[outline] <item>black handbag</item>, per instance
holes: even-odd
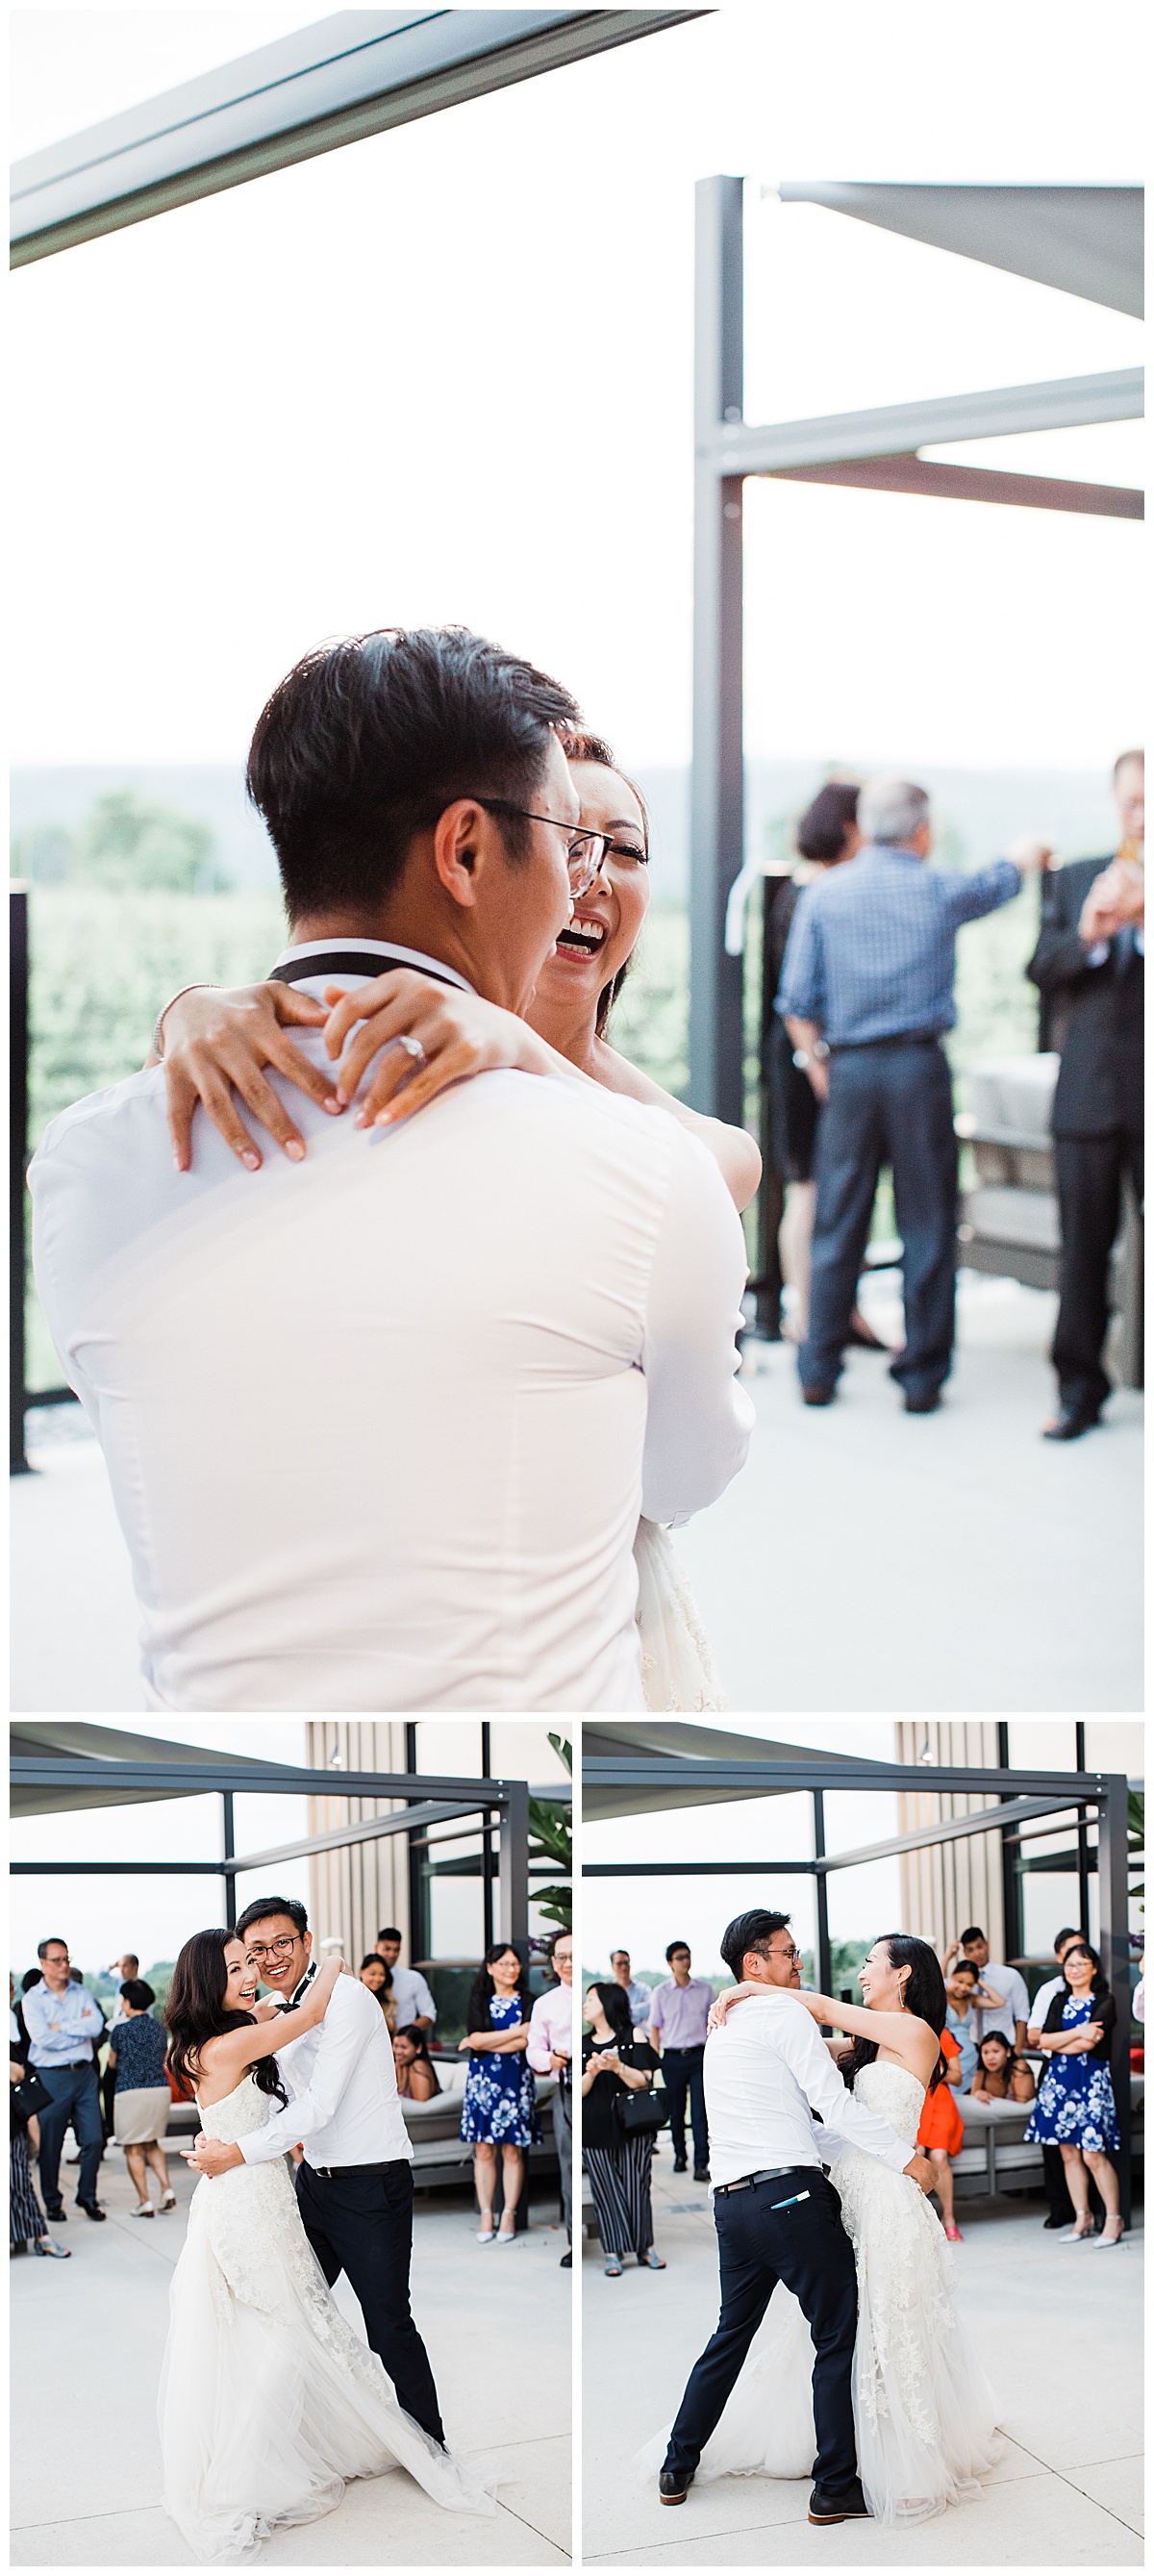
[[[33,2068],[29,2068],[18,2084],[10,2084],[10,2110],[23,2125],[49,2107],[53,2098]]]
[[[626,2090],[615,2096],[615,2111],[621,2126],[627,2136],[653,2134],[668,2124],[670,2113],[667,2093],[663,2087],[639,2092]]]

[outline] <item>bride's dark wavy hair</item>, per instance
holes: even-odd
[[[940,2038],[946,2025],[947,1999],[940,1963],[931,1947],[921,1939],[898,1932],[877,1936],[884,1942],[894,1970],[909,1966],[910,1972],[903,1991],[902,2002],[905,2009],[928,2024]],[[860,2068],[878,2058],[878,2044],[859,2035],[854,2039],[849,2058],[843,2066],[843,2078],[851,2090]],[[947,2075],[945,2056],[940,2049],[937,2061],[927,2091],[934,2092]]]
[[[253,2014],[226,2009],[227,1971],[224,1952],[239,1935],[223,1928],[214,1927],[194,1934],[179,1952],[163,2016],[170,2038],[168,2061],[180,2083],[194,2089],[199,2069],[199,2052],[208,2039],[256,2023]],[[282,2083],[275,2055],[259,2059],[250,2071],[257,2088],[288,2108],[288,2097]]]

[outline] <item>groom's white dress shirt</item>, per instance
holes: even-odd
[[[741,1226],[712,1156],[670,1116],[579,1082],[492,1072],[452,1089],[400,1130],[364,1133],[271,1074],[308,1144],[299,1166],[266,1141],[262,1171],[247,1173],[202,1113],[196,1119],[191,1173],[174,1171],[159,1068],[83,1100],[54,1120],[32,1165],[37,1280],[56,1350],[100,1437],[135,1573],[147,1705],[172,1710],[642,1710],[632,1543],[639,1514],[665,1522],[711,1503],[743,1464],[754,1414],[733,1373],[746,1265]],[[365,977],[399,961],[382,942],[341,941],[342,973],[293,978],[319,997],[330,980],[355,989],[347,951],[365,954]],[[317,1032],[294,1030],[294,1039],[331,1073]]]
[[[866,2108],[846,2088],[808,2009],[787,1989],[769,1989],[732,2007],[723,2025],[711,2034],[705,2046],[704,2077],[713,2185],[730,2183],[765,2167],[830,2164],[835,2142],[854,2144],[901,2173],[912,2155],[888,2122]],[[811,2117],[811,2110],[821,2114],[820,2127]]]
[[[277,2053],[277,2066],[290,2101],[288,2110],[275,2110],[265,2126],[238,2141],[245,2161],[252,2163],[274,2159],[299,2142],[311,2167],[361,2165],[414,2159],[398,2097],[391,2039],[378,2000],[357,1978],[341,1973],[322,2022]]]

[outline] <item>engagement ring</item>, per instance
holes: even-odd
[[[401,1035],[396,1043],[411,1057],[415,1069],[427,1063],[426,1052],[420,1040],[411,1035]]]

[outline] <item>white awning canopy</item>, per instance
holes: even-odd
[[[1144,314],[1143,193],[1141,186],[888,184],[785,181],[776,191],[783,202],[813,203],[1139,318]]]

